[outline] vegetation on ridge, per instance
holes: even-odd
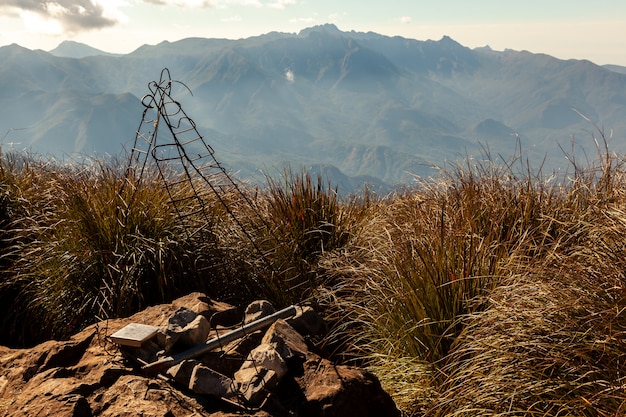
[[[410,190],[383,198],[367,195],[347,200],[340,199],[329,184],[304,174],[286,173],[282,180],[271,180],[267,189],[243,189],[247,199],[235,193],[223,195],[233,219],[216,200],[207,205],[209,222],[201,240],[187,235],[187,227],[197,227],[198,218],[178,218],[157,176],[124,186],[124,171],[116,161],[68,168],[26,156],[3,154],[0,159],[0,299],[2,303],[2,343],[16,345],[34,343],[41,337],[63,337],[100,318],[125,315],[150,304],[168,300],[194,289],[243,305],[253,298],[264,297],[280,305],[297,302],[313,303],[330,321],[333,330],[323,346],[345,361],[357,361],[373,370],[406,415],[449,416],[614,416],[626,414],[626,316],[626,169],[622,160],[604,148],[597,163],[582,167],[573,161],[571,172],[556,177],[531,172],[518,160],[497,164],[488,158],[451,169],[441,179],[425,181]],[[174,192],[184,195],[191,191],[181,183]]]

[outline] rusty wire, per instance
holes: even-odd
[[[213,148],[207,143],[199,132],[194,121],[186,113],[179,102],[172,97],[172,85],[176,83],[181,85],[191,92],[187,86],[181,82],[172,80],[169,69],[163,68],[159,81],[151,81],[148,86],[150,92],[141,99],[144,109],[141,121],[137,130],[125,175],[127,180],[132,179],[134,184],[140,182],[149,163],[154,162],[176,213],[180,220],[194,216],[203,220],[198,223],[181,222],[189,239],[196,237],[204,237],[213,222],[207,209],[207,191],[212,192],[218,201],[259,254],[261,259],[265,260],[264,255],[246,228],[238,218],[224,198],[228,191],[233,191],[248,205],[253,208],[251,212],[256,214],[259,220],[258,224],[272,233],[271,229],[249,196],[243,192],[237,182],[216,158]],[[192,189],[191,195],[177,196],[174,187],[184,183]],[[159,128],[166,130],[169,135],[159,135]],[[172,168],[178,176],[172,175]],[[124,181],[124,187],[131,181]],[[164,140],[158,141],[163,136]]]

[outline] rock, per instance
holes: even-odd
[[[171,367],[165,372],[171,377],[179,384],[186,387],[188,386],[192,376],[195,367],[201,364],[199,361],[192,359],[188,360],[185,360]]]
[[[245,311],[244,323],[247,324],[260,319],[264,317],[268,316],[276,312],[276,311],[272,304],[265,300],[259,300],[253,302],[249,304]]]
[[[314,310],[310,307],[306,306],[304,307],[297,307],[297,311],[296,315],[290,318],[286,319],[287,323],[293,327],[299,334],[310,336],[324,336],[328,331],[327,325],[323,318]]]
[[[278,352],[271,346],[266,344],[261,344],[251,352],[246,360],[242,365],[239,371],[235,372],[235,380],[243,385],[250,383],[250,370],[254,371],[256,374],[260,368],[274,371],[279,381],[287,373],[288,368],[285,362]]]
[[[181,307],[173,313],[169,318],[167,324],[157,333],[157,343],[165,349],[165,352],[169,352],[177,341],[180,339],[186,326],[190,324],[198,315],[197,313],[185,307]]]
[[[140,348],[123,348],[111,342],[108,336],[132,322],[158,326],[166,325],[173,314],[188,302],[193,308],[188,308],[198,317],[200,310],[210,315],[214,304],[203,295],[196,293],[170,303],[151,307],[128,318],[103,321],[87,328],[66,341],[49,341],[28,349],[11,349],[0,346],[0,416],[127,417],[140,415],[154,417],[233,417],[237,415],[264,417],[295,415],[311,417],[399,416],[395,406],[373,375],[353,367],[337,366],[307,350],[303,338],[283,320],[278,320],[265,332],[257,332],[230,355],[225,351],[211,352],[195,359],[182,362],[166,371],[176,382],[144,375],[136,358],[138,353],[149,359],[160,346],[148,341]],[[224,401],[216,401],[215,396],[225,396],[231,401],[264,409],[236,415],[237,410]]]
[[[287,374],[288,370],[287,364],[276,350],[271,346],[267,344],[261,344],[251,352],[246,360],[238,371],[234,375],[234,379],[239,385],[245,399],[251,405],[256,405],[260,404],[270,391],[273,390],[283,377]]]
[[[210,325],[208,320],[202,315],[198,315],[195,319],[184,328],[182,334],[179,341],[187,347],[192,347],[206,342],[210,329]]]
[[[242,320],[241,314],[239,313],[237,308],[229,304],[211,299],[204,294],[196,292],[175,300],[171,303],[177,309],[183,307],[187,308],[204,317],[209,321],[212,327],[223,326],[233,326]]]
[[[380,416],[399,417],[400,413],[392,399],[381,387],[377,378],[369,372],[354,367],[335,365],[325,359],[314,357],[304,364],[304,375],[297,380],[305,396],[306,402],[307,415],[330,417],[376,417]]]
[[[286,362],[297,360],[305,361],[308,350],[305,340],[298,332],[285,321],[280,319],[273,323],[267,331],[261,342],[262,344],[266,344],[274,348]]]
[[[258,406],[277,385],[279,381],[277,374],[272,370],[261,368],[258,373],[255,371],[250,377],[245,385],[242,385],[241,389],[243,397],[247,403],[252,406]]]
[[[171,351],[175,344],[179,343],[185,348],[192,347],[206,342],[210,329],[209,321],[202,315],[198,314],[192,310],[185,307],[180,307],[177,311],[172,314],[168,320],[167,325],[162,328],[157,334],[157,343],[167,352]]]
[[[206,411],[196,400],[190,397],[185,392],[173,390],[169,383],[158,379],[151,379],[134,375],[126,375],[118,380],[114,385],[96,395],[89,400],[92,405],[92,413],[94,417],[131,417],[140,416],[163,417],[211,416],[210,412]]]
[[[237,394],[238,390],[238,386],[232,379],[213,370],[201,364],[197,364],[194,368],[189,381],[189,389],[196,393],[210,395],[218,397],[231,397]]]

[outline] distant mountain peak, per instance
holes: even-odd
[[[319,32],[321,31],[329,33],[340,34],[344,33],[340,30],[339,30],[337,26],[331,23],[325,23],[327,24],[318,25],[301,30],[298,35],[301,36],[306,36],[313,32]]]
[[[465,48],[463,45],[456,41],[448,35],[444,35],[438,42],[439,44],[450,47],[455,47]]]
[[[85,44],[70,40],[66,40],[62,42],[56,47],[48,52],[55,56],[61,57],[72,58],[78,58],[78,59],[90,56],[103,55],[112,56],[117,54],[108,53]]]

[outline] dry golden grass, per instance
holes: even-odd
[[[344,253],[325,257],[325,266],[340,284],[327,292],[327,302],[337,324],[329,344],[348,357],[371,366],[407,415],[450,416],[580,416],[616,416],[626,414],[626,367],[623,358],[626,353],[625,280],[626,173],[617,157],[603,154],[598,166],[581,169],[577,165],[571,174],[547,181],[539,175],[514,175],[510,165],[499,167],[489,161],[454,169],[446,178],[372,206],[363,231],[352,239]]]
[[[368,195],[348,200],[340,199],[330,184],[288,171],[281,180],[270,180],[267,189],[229,188],[218,198],[199,183],[178,183],[167,192],[156,174],[139,183],[125,177],[118,163],[103,163],[78,167],[64,167],[26,157],[3,155],[0,159],[0,300],[2,307],[2,343],[29,344],[35,334],[64,336],[99,318],[126,315],[148,304],[166,301],[188,290],[200,290],[241,306],[255,298],[267,298],[279,306],[299,302],[314,304],[328,318],[333,330],[323,346],[342,360],[356,362],[373,370],[407,416],[626,416],[626,170],[621,160],[604,149],[596,165],[583,168],[573,163],[571,173],[553,177],[513,168],[514,163],[468,162],[436,180],[420,182],[414,189],[383,198]],[[185,206],[172,205],[172,199],[190,202]],[[24,325],[25,320],[37,324],[37,330]]]

